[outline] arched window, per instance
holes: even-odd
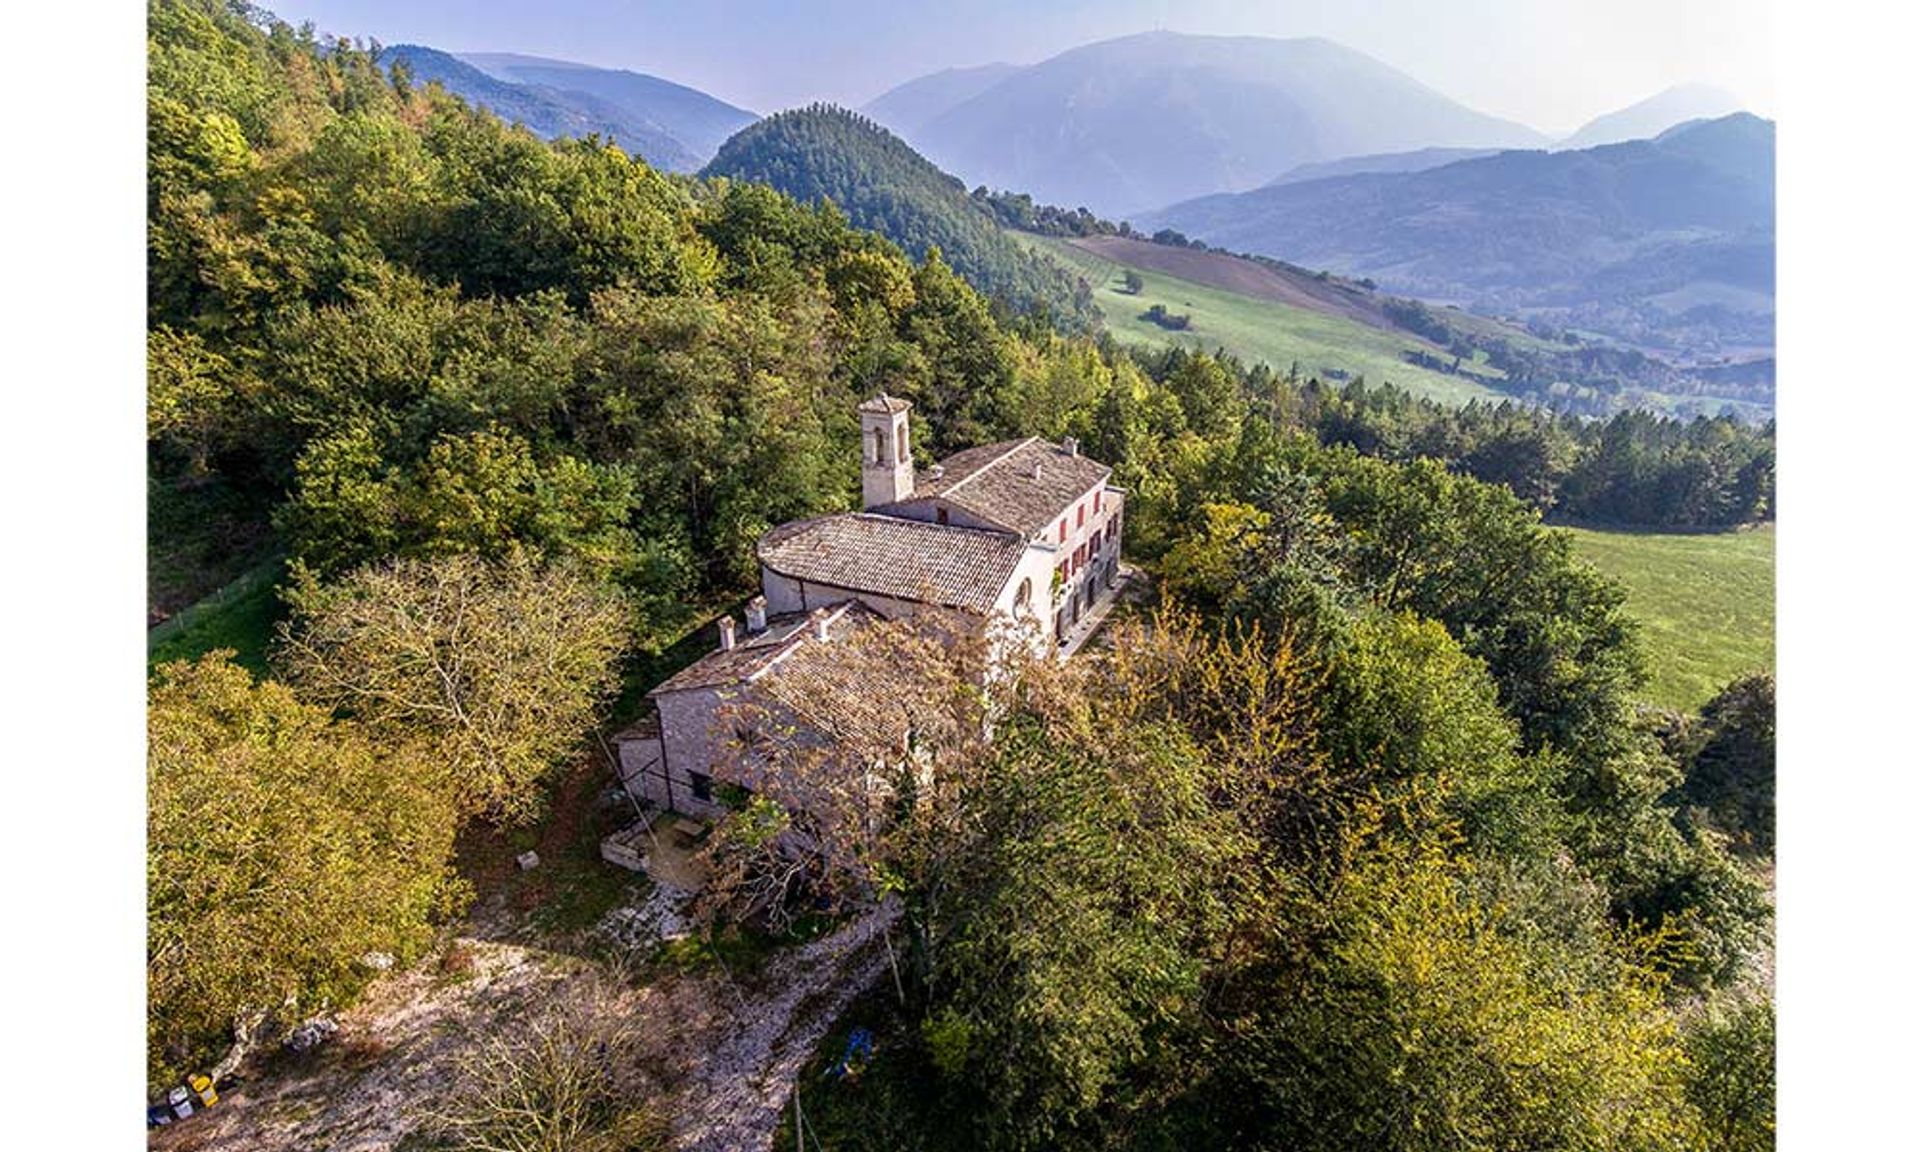
[[[1016,594],[1015,605],[1016,611],[1027,611],[1031,608],[1032,588],[1032,582],[1030,578],[1024,578],[1018,588]]]
[[[897,453],[895,457],[895,464],[909,459],[908,434],[907,425],[904,421],[898,426],[897,443]]]
[[[883,429],[876,427],[873,432],[872,461],[876,463],[884,462],[885,452],[885,433]]]

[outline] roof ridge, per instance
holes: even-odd
[[[915,529],[924,529],[939,532],[962,532],[995,537],[1009,537],[1017,541],[1022,537],[1017,529],[1007,526],[992,528],[978,528],[970,526],[921,520],[913,518],[863,510],[857,512],[834,514],[840,516],[847,516],[907,525]]]
[[[1030,436],[1018,442],[986,463],[973,470],[942,491],[941,496],[948,497],[1016,452],[1037,441],[1040,438]]]
[[[813,631],[816,617],[825,614],[821,623],[830,628],[848,612],[858,600],[849,599],[808,612],[802,625],[794,631],[780,649],[744,678],[744,682],[756,682],[805,644]]]

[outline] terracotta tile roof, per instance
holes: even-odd
[[[871,681],[871,661],[844,659],[832,640],[826,643],[809,642],[801,645],[756,681],[754,685],[819,728],[844,739],[872,740],[905,735],[908,718],[894,694],[876,690]],[[878,617],[868,612],[863,621]]]
[[[817,617],[829,619],[829,638],[847,635],[878,616],[857,602],[849,601],[803,613],[790,613],[771,617],[765,630],[757,634],[741,634],[733,650],[716,649],[653,688],[649,696],[691,689],[713,687],[743,682],[760,674],[805,643],[812,634],[812,620]]]
[[[954,454],[941,462],[937,479],[931,470],[916,478],[914,499],[939,497],[975,515],[1031,538],[1059,519],[1081,496],[1110,477],[1112,468],[1048,441],[1031,438],[979,446]]]
[[[852,513],[791,522],[763,535],[757,550],[761,563],[779,575],[829,587],[982,612],[990,611],[1016,569],[1025,547],[1025,540],[1009,534],[866,513]]]
[[[881,393],[877,396],[858,405],[857,411],[876,413],[897,413],[909,410],[912,406],[910,402]]]

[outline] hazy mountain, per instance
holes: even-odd
[[[1427,147],[1507,147],[1544,145],[1546,139],[1532,129],[1475,112],[1378,61],[1327,40],[1202,36],[1155,32],[1090,44],[1011,72],[908,132],[911,142],[937,164],[972,183],[1027,192],[1042,202],[1089,207],[1112,217],[1206,193],[1251,189],[1300,164]]]
[[[572,62],[506,53],[466,53],[459,58],[500,79],[595,97],[617,106],[630,115],[660,127],[679,142],[702,163],[711,158],[724,140],[757,118],[755,114],[722,101],[696,89],[643,73],[589,66]]]
[[[860,111],[898,134],[909,135],[916,133],[928,122],[959,104],[978,95],[1021,69],[1017,64],[995,63],[973,67],[948,69],[901,84],[869,102]]]
[[[1596,118],[1555,146],[1564,149],[1581,149],[1607,144],[1654,137],[1672,127],[1692,120],[1719,118],[1740,110],[1741,104],[1738,98],[1726,91],[1705,85],[1689,84],[1676,86],[1622,109]]]
[[[453,94],[547,138],[599,134],[658,168],[686,173],[698,168],[728,135],[754,119],[754,115],[687,87],[646,75],[508,54],[455,55],[419,45],[396,45],[381,52],[382,64],[404,63],[418,83],[437,82]]]
[[[831,201],[857,226],[885,235],[918,260],[936,246],[951,267],[984,294],[1023,308],[1042,303],[1058,318],[1085,325],[1098,315],[1080,278],[1013,241],[957,179],[941,171],[895,135],[860,114],[824,104],[775,114],[746,128],[725,143],[702,174],[770,185],[802,202]]]
[[[1656,138],[1575,151],[1508,151],[1413,173],[1356,175],[1272,186],[1237,195],[1217,195],[1180,203],[1136,222],[1148,228],[1170,227],[1214,245],[1374,279],[1392,291],[1507,310],[1555,309],[1568,323],[1601,329],[1634,341],[1704,352],[1716,346],[1763,347],[1771,343],[1774,279],[1774,127],[1770,122],[1744,113],[1680,126]]]
[[[1422,171],[1466,159],[1474,159],[1494,154],[1498,149],[1446,148],[1426,148],[1413,151],[1350,157],[1340,160],[1300,165],[1271,180],[1270,186],[1331,177],[1373,173],[1401,173]]]

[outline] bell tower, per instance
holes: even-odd
[[[914,489],[914,470],[911,453],[909,422],[910,402],[881,394],[859,405],[862,439],[862,480],[863,510],[912,498]]]

